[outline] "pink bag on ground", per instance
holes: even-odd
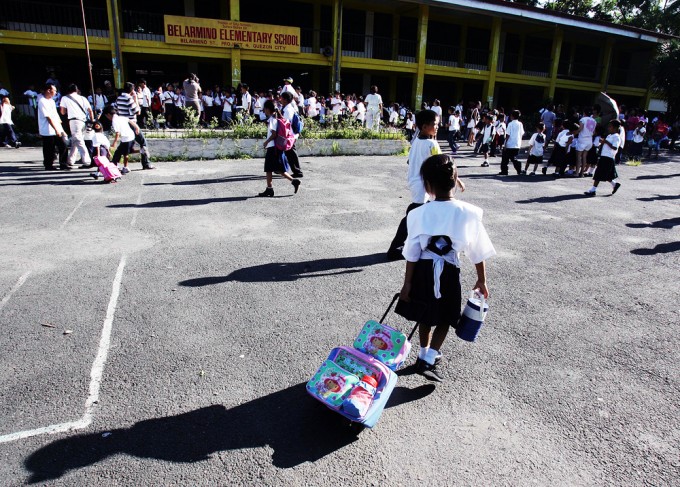
[[[102,174],[105,182],[115,181],[122,178],[122,174],[116,165],[110,162],[107,157],[103,156],[98,156],[94,158],[95,165],[96,164],[99,170]]]

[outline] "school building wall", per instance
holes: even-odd
[[[461,7],[450,2],[377,0],[369,3],[353,0],[279,1],[275,4],[240,0],[93,0],[86,3],[86,17],[96,85],[110,78],[117,85],[144,77],[152,84],[182,80],[188,71],[197,72],[203,82],[236,85],[241,80],[259,88],[275,88],[283,77],[292,76],[305,90],[328,91],[339,83],[343,92],[365,94],[372,83],[378,85],[385,101],[401,101],[419,109],[422,100],[441,99],[444,106],[461,100],[479,100],[506,107],[534,108],[550,97],[557,103],[589,104],[596,92],[604,91],[625,104],[648,107],[649,62],[659,39],[649,35],[614,35],[596,24],[584,29],[570,25],[569,19],[533,20],[478,1],[473,6]],[[23,93],[29,83],[45,81],[48,71],[53,68],[62,82],[77,81],[82,86],[89,86],[79,0],[65,0],[57,5],[29,0],[3,0],[3,16],[0,20],[0,80],[15,93]],[[301,27],[301,53],[293,53],[166,44],[163,19],[164,14]]]

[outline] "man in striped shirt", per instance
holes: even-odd
[[[119,116],[127,118],[136,122],[137,115],[141,112],[138,102],[136,98],[135,87],[133,83],[127,82],[119,97],[117,98],[116,103],[117,112]],[[145,170],[155,169],[155,166],[151,165],[149,161],[150,156],[142,130],[140,129],[135,138],[135,142],[139,144],[140,148],[140,154],[142,166]]]

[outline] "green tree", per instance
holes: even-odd
[[[652,87],[668,104],[668,112],[676,112],[680,111],[680,43],[677,41],[672,41],[660,46],[658,55],[652,62]]]

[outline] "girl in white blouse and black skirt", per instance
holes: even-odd
[[[461,312],[460,253],[464,252],[467,257],[476,267],[478,279],[473,288],[488,297],[485,267],[485,260],[495,255],[495,250],[482,223],[482,209],[470,204],[453,199],[457,180],[457,170],[451,157],[444,155],[436,155],[428,158],[422,165],[421,174],[426,189],[432,201],[411,211],[407,218],[408,237],[404,246],[403,255],[407,262],[404,284],[400,296],[403,301],[423,303],[425,311],[419,323],[420,349],[415,371],[433,381],[443,381],[443,375],[438,367],[441,359],[440,351],[450,327],[457,327]]]

